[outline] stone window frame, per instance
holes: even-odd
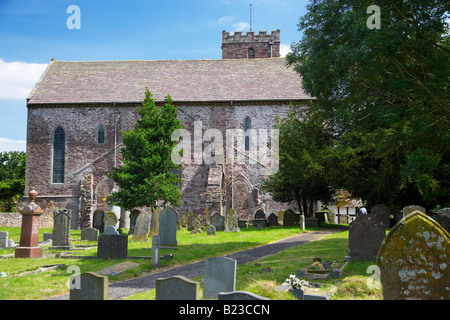
[[[255,57],[255,51],[253,47],[250,47],[248,50],[248,59],[254,59]]]
[[[101,124],[98,124],[95,130],[95,143],[99,145],[105,145],[107,140],[107,132],[106,127],[103,123],[99,123]],[[99,131],[102,126],[103,128],[103,142],[99,142]]]
[[[247,130],[252,129],[251,120],[250,116],[246,116],[244,119],[244,134],[245,144],[244,149],[245,151],[249,151],[250,147],[250,138],[247,132]],[[247,125],[247,121],[248,123],[248,128]]]
[[[66,181],[66,156],[68,137],[67,130],[65,126],[61,124],[57,124],[52,131],[50,139],[51,144],[50,175],[50,184],[53,186],[64,186],[64,185]],[[62,173],[63,177],[62,182],[54,182],[54,169],[55,157],[54,159],[55,151],[55,135],[58,128],[61,128],[64,132],[64,152],[63,167],[63,171]]]

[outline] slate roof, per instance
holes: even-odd
[[[273,58],[269,59],[185,60],[125,61],[102,61],[82,62],[52,61],[28,97],[28,104],[114,103],[142,102],[146,86],[157,100],[161,102],[168,93],[175,102],[244,101],[288,101],[312,99],[302,91],[300,76],[291,68],[286,67],[284,58]]]

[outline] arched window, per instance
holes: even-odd
[[[105,129],[103,125],[99,125],[97,129],[97,143],[102,144],[106,143],[105,142]]]
[[[63,128],[59,126],[54,132],[53,147],[53,172],[52,183],[64,183],[64,179],[65,157],[65,132]]]
[[[250,48],[248,51],[248,58],[251,59],[255,58],[255,52],[253,48]]]
[[[249,149],[249,134],[248,130],[250,129],[250,118],[248,117],[246,117],[244,121],[244,126],[245,144],[245,150],[248,151]]]

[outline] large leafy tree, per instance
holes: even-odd
[[[322,113],[311,106],[292,106],[286,118],[276,117],[274,128],[279,130],[279,169],[276,174],[268,177],[264,182],[262,188],[272,193],[274,201],[288,202],[295,201],[299,208],[300,212],[308,216],[312,216],[315,204],[320,200],[325,204],[332,200],[333,192],[328,174],[331,155],[330,151],[333,145],[332,127],[322,117]]]
[[[175,206],[179,205],[180,193],[178,185],[179,179],[174,170],[180,167],[172,161],[171,153],[177,142],[170,139],[174,130],[183,128],[177,117],[177,108],[173,106],[171,98],[167,96],[163,105],[158,106],[147,88],[145,98],[138,110],[139,118],[136,123],[134,130],[131,129],[123,133],[123,148],[121,148],[122,166],[112,168],[108,175],[112,178],[119,188],[116,192],[108,196],[108,200],[128,210],[138,207],[156,207],[157,201],[161,201],[165,204],[169,203]]]
[[[303,32],[303,39],[292,47],[294,52],[287,57],[288,61],[301,75],[305,91],[317,98],[317,107],[327,113],[327,117],[333,120],[335,132],[338,141],[334,152],[338,159],[333,172],[335,186],[346,188],[355,196],[361,197],[371,204],[382,203],[402,205],[416,203],[431,207],[437,204],[448,205],[450,186],[450,42],[448,20],[450,7],[448,1],[440,0],[391,1],[381,0],[376,2],[381,14],[380,29],[368,29],[367,21],[374,12],[367,12],[368,7],[375,3],[365,0],[313,0],[308,6],[308,13],[300,19],[299,30]]]
[[[26,156],[25,152],[12,151],[10,152],[0,152],[0,206],[3,211],[11,211],[23,194],[25,186],[25,176]]]

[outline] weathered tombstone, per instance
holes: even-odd
[[[91,228],[91,219],[93,212],[93,196],[94,192],[93,185],[93,174],[88,174],[82,178],[80,185],[79,207],[78,214],[78,223],[81,229]]]
[[[176,211],[169,207],[165,207],[162,211],[159,217],[159,229],[160,243],[162,247],[177,247],[177,222],[178,216]]]
[[[134,232],[134,233],[131,238],[131,241],[140,242],[148,242],[149,240],[148,236],[150,228],[150,219],[149,215],[145,212],[141,212],[138,217],[136,221]]]
[[[301,230],[305,230],[306,228],[306,222],[305,217],[304,215],[300,215],[300,220],[299,222]]]
[[[8,247],[8,241],[9,233],[6,231],[0,231],[0,249]]]
[[[390,209],[385,206],[381,204],[377,204],[370,210],[369,214],[376,217],[384,223],[386,227],[389,227],[390,225]]]
[[[99,232],[100,231],[95,228],[86,228],[82,230],[81,231],[81,240],[96,241],[98,241]]]
[[[176,276],[168,278],[156,278],[155,289],[156,294],[155,296],[155,300],[198,300],[199,294],[199,282],[192,281],[182,276]]]
[[[194,225],[195,217],[194,213],[193,213],[189,211],[184,216],[184,218],[186,225],[188,231],[192,231],[194,229]]]
[[[105,229],[109,226],[114,226],[116,229],[117,227],[118,217],[114,211],[108,211],[104,216],[104,229]]]
[[[105,214],[103,210],[97,209],[99,210],[95,210],[93,216],[93,227],[99,230],[100,233],[103,233],[104,229],[104,216]]]
[[[207,229],[207,235],[216,235],[216,229],[213,225],[209,225]]]
[[[134,235],[135,225],[136,225],[136,221],[138,217],[141,212],[138,210],[132,210],[129,216],[130,224],[129,235]]]
[[[268,223],[268,226],[277,226],[279,225],[278,218],[276,214],[272,212],[268,217],[267,219]]]
[[[151,215],[150,228],[149,236],[159,235],[159,220],[162,209],[160,208],[156,208]]]
[[[450,208],[443,208],[438,211],[434,218],[446,231],[450,233]]]
[[[94,272],[87,272],[80,275],[70,277],[79,277],[79,279],[73,279],[76,280],[72,284],[73,288],[70,289],[70,300],[108,300],[108,276],[101,275]],[[79,288],[76,287],[79,286]]]
[[[154,235],[153,237],[152,235],[152,265],[155,266],[159,266],[160,254],[160,238],[158,235]]]
[[[205,299],[217,298],[220,292],[230,292],[235,290],[236,278],[236,270],[237,262],[236,260],[224,257],[213,257],[205,260],[204,276],[203,297]]]
[[[225,232],[239,232],[240,230],[238,226],[238,216],[234,209],[229,209],[225,217]]]
[[[115,227],[113,226],[109,226],[104,230],[103,235],[119,235],[119,233]]]
[[[112,235],[106,234],[108,235],[102,234],[98,239],[97,257],[103,259],[126,259],[128,251],[128,235]]]
[[[282,210],[281,209],[278,213],[278,218],[280,224],[280,221],[283,225],[284,223],[284,211]]]
[[[320,227],[319,218],[311,217],[313,218],[305,218],[305,226],[309,228],[314,227]]]
[[[450,235],[435,221],[419,211],[415,211],[404,218],[391,229],[380,248],[377,259],[377,263],[381,273],[381,282],[383,289],[383,299],[388,300],[421,299],[426,300],[450,300]]]
[[[223,292],[219,293],[218,298],[218,300],[270,300],[270,298],[263,297],[251,292],[247,291],[236,291],[232,292]]]
[[[215,214],[211,216],[210,220],[212,225],[216,228],[216,231],[223,231],[224,229],[224,224],[225,218],[220,213],[216,212]]]
[[[423,213],[424,214],[426,214],[426,209],[424,207],[416,205],[410,205],[403,208],[403,217],[404,217],[411,213],[415,211],[419,211]]]
[[[295,216],[295,212],[293,210],[289,209],[284,212],[283,225],[286,226],[291,226],[295,225],[295,220],[296,220]]]
[[[70,226],[71,214],[70,210],[66,209],[56,209],[54,213],[54,223],[53,230],[52,249],[57,249],[66,250],[74,247],[70,244]]]
[[[263,210],[262,209],[258,210],[255,214],[254,217],[255,221],[257,219],[266,219],[266,216]]]
[[[254,220],[253,222],[254,226],[260,229],[268,225],[267,224],[266,216],[263,210],[261,209],[257,211],[254,216]]]
[[[382,242],[386,235],[386,230],[387,226],[380,220],[372,215],[363,214],[359,216],[349,224],[348,251],[348,255],[351,256],[352,260],[375,260]]]
[[[202,221],[200,216],[198,215],[196,215],[193,220],[192,225],[192,226],[191,234],[201,234],[202,232]]]

